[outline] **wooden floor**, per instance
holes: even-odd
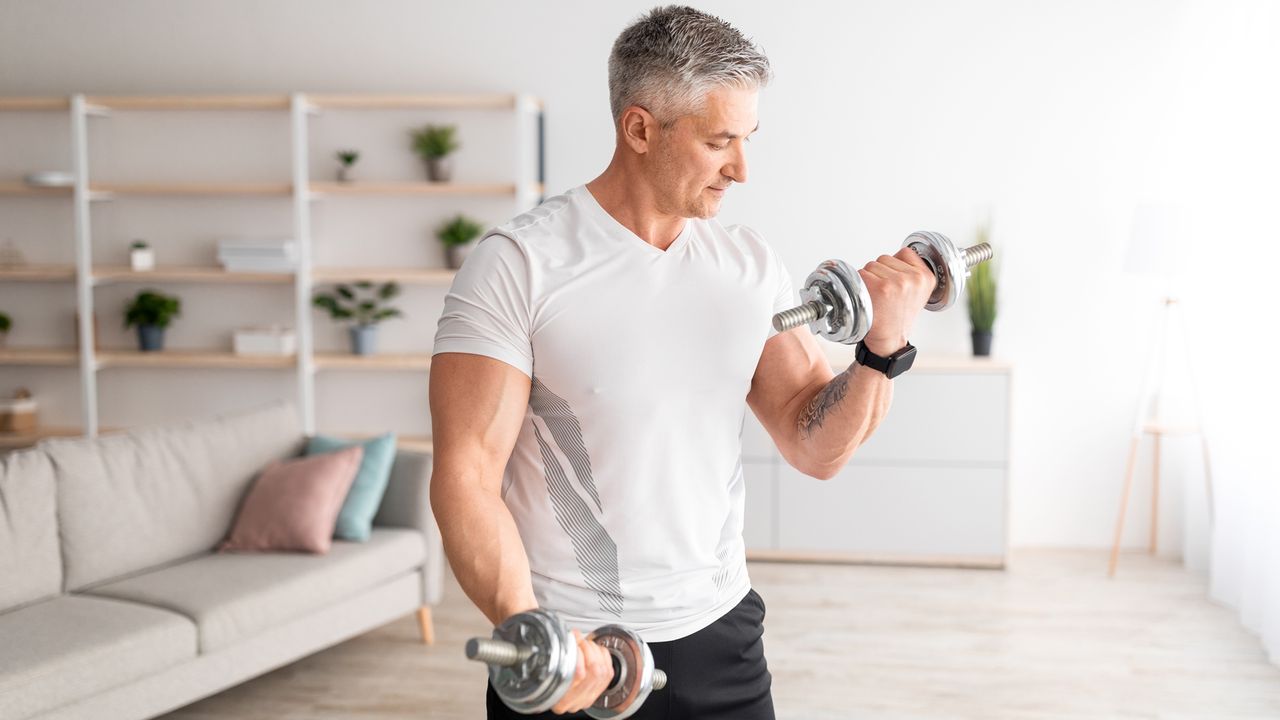
[[[1138,554],[1122,556],[1118,578],[1107,581],[1105,552],[1017,551],[1007,571],[959,570],[753,563],[749,572],[768,606],[765,639],[779,720],[878,719],[890,720],[1136,718],[1226,720],[1280,718],[1280,669],[1267,662],[1257,639],[1240,628],[1233,613],[1206,600],[1204,582],[1175,564]],[[465,638],[487,632],[485,621],[452,584],[436,613],[437,646],[423,647],[412,616],[169,715],[172,720],[323,718],[483,718],[484,669],[463,659]]]

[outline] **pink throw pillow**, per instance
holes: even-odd
[[[217,547],[219,552],[298,551],[323,554],[329,550],[338,514],[359,469],[363,455],[363,446],[358,444],[342,450],[294,459],[273,461],[259,475],[248,492],[227,539]]]

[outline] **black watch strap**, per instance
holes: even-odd
[[[887,357],[880,356],[867,349],[866,343],[859,343],[855,355],[855,362],[879,371],[891,379],[896,377],[907,371],[913,364],[916,353],[916,348],[908,342],[902,349]]]

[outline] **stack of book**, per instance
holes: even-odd
[[[293,272],[297,266],[297,247],[295,241],[288,239],[249,239],[227,238],[218,240],[218,260],[228,272]]]

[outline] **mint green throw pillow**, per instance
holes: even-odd
[[[321,435],[312,436],[308,442],[305,455],[314,455],[337,451],[360,443],[364,449],[363,458],[354,480],[339,513],[334,531],[334,538],[366,542],[371,534],[372,524],[386,490],[396,451],[396,436],[392,431],[365,441],[353,441]]]

